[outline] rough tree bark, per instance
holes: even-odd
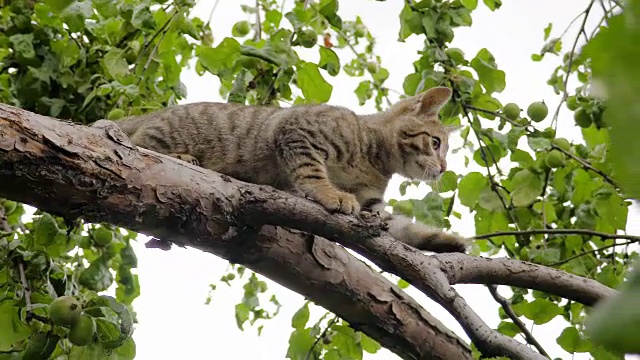
[[[615,292],[600,283],[541,266],[507,259],[483,259],[460,254],[443,254],[427,256],[391,238],[376,216],[361,218],[329,214],[316,204],[265,186],[249,184],[152,152],[134,147],[116,127],[90,128],[41,116],[0,103],[0,196],[26,203],[70,219],[81,217],[88,221],[110,223],[178,244],[197,248],[246,266],[309,298],[337,314],[405,359],[471,359],[471,354],[467,345],[396,286],[343,249],[325,238],[342,244],[365,256],[386,271],[399,275],[446,308],[458,321],[483,353],[488,356],[505,355],[515,359],[538,359],[544,357],[524,345],[489,328],[450,285],[457,283],[495,283],[539,289],[591,305]]]

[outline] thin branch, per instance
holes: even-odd
[[[256,10],[256,24],[257,28],[254,37],[254,41],[258,42],[261,39],[262,35],[262,27],[260,13],[259,0],[255,0]]]
[[[632,244],[637,243],[640,239],[630,240],[626,242],[622,243],[616,243],[598,248],[580,253],[565,259],[559,261],[554,263],[548,264],[548,266],[555,267],[561,265],[570,261],[581,257],[587,255],[591,254],[611,248],[618,246],[623,246]]]
[[[470,238],[475,240],[488,239],[500,236],[507,236],[511,235],[520,236],[544,234],[580,235],[596,236],[605,239],[621,239],[632,240],[636,242],[640,241],[640,236],[621,234],[615,234],[583,229],[529,229],[531,230],[507,231],[503,231],[480,235]]]
[[[512,125],[512,126],[522,128],[526,128],[526,126],[524,125],[519,124],[503,115],[497,112],[492,111],[485,109],[476,107],[471,105],[466,105],[466,103],[463,107],[469,110],[477,111],[483,113],[492,115],[500,118]]]
[[[524,336],[525,340],[530,344],[534,346],[541,354],[550,359],[550,357],[539,342],[534,338],[531,332],[527,329],[526,324],[524,324],[513,310],[509,301],[498,293],[497,285],[486,285],[489,291],[496,302],[501,305],[505,313],[520,330]]]
[[[569,157],[581,164],[585,168],[594,172],[599,175],[607,182],[613,186],[617,189],[620,189],[619,185],[610,177],[608,175],[592,166],[591,164],[584,160],[576,156],[570,152],[565,150],[554,144],[551,144],[552,148],[560,151]]]
[[[602,178],[613,186],[617,189],[620,189],[619,185],[608,175],[601,171],[597,169],[587,161],[578,157],[570,152],[567,151],[561,148],[556,145],[552,144],[551,147],[558,150],[562,152],[569,157],[575,160],[588,170],[590,170],[601,176]],[[465,105],[464,107],[468,109],[485,113],[493,115],[499,117],[503,118],[502,114],[489,110]],[[527,133],[532,133],[533,131],[525,126],[524,128]]]
[[[585,28],[588,17],[591,10],[594,4],[595,0],[591,0],[588,6],[582,13],[584,17],[577,35],[574,41],[570,54],[567,66],[567,69],[564,81],[563,82],[563,94],[561,99],[557,107],[553,117],[552,123],[557,130],[558,119],[559,113],[562,106],[568,97],[568,92],[567,88],[569,79],[571,73],[571,67],[573,63],[575,52],[581,33],[585,32]]]
[[[338,316],[334,316],[329,322],[323,331],[315,340],[305,357],[305,360],[308,360],[314,349],[322,338],[324,338],[328,331],[338,320]]]

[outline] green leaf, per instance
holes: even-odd
[[[136,355],[136,345],[133,338],[129,338],[124,344],[112,350],[112,351],[106,359],[107,360],[133,360]]]
[[[511,191],[512,201],[514,206],[527,206],[533,202],[541,194],[544,183],[543,180],[539,175],[535,174],[528,170],[524,169],[519,171],[513,177],[509,189]]]
[[[76,0],[45,0],[44,2],[45,4],[53,13],[54,14],[58,15],[59,14],[75,1]]]
[[[563,349],[569,353],[573,354],[577,352],[586,352],[591,349],[590,342],[582,337],[578,331],[575,327],[567,327],[562,331],[561,335],[557,338],[557,342]]]
[[[21,321],[18,313],[19,308],[12,305],[11,301],[5,301],[0,304],[0,332],[3,336],[0,336],[0,351],[10,351],[12,346],[12,345],[29,337],[31,333],[32,329]]]
[[[483,48],[478,53],[471,61],[471,65],[477,73],[479,78],[479,82],[484,86],[488,93],[498,92],[502,92],[506,86],[505,73],[497,68],[494,57],[487,49]]]
[[[480,197],[481,190],[487,186],[488,182],[484,175],[478,172],[471,172],[462,178],[458,186],[459,191],[458,194],[461,204],[470,208],[473,209],[477,203]]]
[[[306,303],[293,315],[291,324],[294,329],[300,330],[304,328],[309,319],[310,313],[309,309],[308,302],[304,302]]]
[[[624,287],[620,292],[598,303],[591,314],[587,319],[586,324],[586,329],[587,333],[595,343],[603,346],[608,349],[624,353],[640,353],[640,343],[637,336],[640,332],[640,307],[638,307],[638,299],[640,299],[640,267],[635,267]]]
[[[318,4],[319,13],[322,15],[326,17],[330,17],[336,14],[338,10],[339,6],[338,5],[338,0],[321,0],[319,6]]]
[[[444,207],[443,198],[438,193],[431,191],[422,200],[412,200],[413,205],[412,210],[416,219],[426,224],[441,228],[443,227],[444,221],[443,217]]]
[[[34,58],[36,54],[34,49],[33,44],[34,39],[33,34],[17,34],[9,36],[9,40],[12,44],[14,51],[22,57],[29,59]]]
[[[563,310],[556,304],[546,299],[537,299],[527,304],[524,308],[524,314],[526,318],[533,321],[537,325],[545,324],[550,321],[558,315],[562,314]]]
[[[113,277],[106,262],[103,258],[98,258],[91,263],[89,267],[85,269],[81,272],[78,280],[80,284],[94,291],[98,292],[107,290],[113,282]]]
[[[287,350],[287,358],[293,360],[304,360],[307,358],[307,354],[316,338],[311,335],[311,331],[310,327],[305,329],[295,330],[291,335],[289,339],[289,346]]]
[[[104,70],[109,74],[115,79],[119,79],[125,76],[128,72],[128,65],[124,57],[124,50],[111,50],[103,57],[102,62]]]
[[[471,10],[475,10],[478,4],[478,0],[461,0],[461,2],[467,9]]]
[[[241,47],[237,40],[228,36],[215,48],[206,47],[201,49],[198,57],[199,61],[206,70],[215,75],[220,75],[225,70],[230,70],[241,55]]]
[[[500,0],[483,0],[484,4],[491,10],[493,11],[500,8],[502,4],[502,1]]]
[[[68,358],[70,360],[75,360],[98,359],[107,359],[107,352],[100,343],[92,343],[86,346],[75,346],[71,347]],[[96,320],[97,324],[101,318]]]
[[[308,62],[304,62],[298,66],[297,79],[297,83],[306,99],[318,103],[325,103],[330,99],[333,87],[323,78],[318,69],[317,65]]]
[[[248,319],[249,321],[250,310],[248,306],[246,304],[242,303],[238,303],[235,307],[235,315],[236,323],[238,327],[240,330],[245,330],[243,329],[243,325]]]
[[[362,81],[354,91],[358,98],[359,104],[360,105],[364,105],[366,101],[372,97],[373,93],[371,81],[366,80],[368,81]]]
[[[550,22],[546,28],[545,26],[544,33],[544,38],[545,42],[549,37],[552,29],[553,24],[551,23]]]
[[[320,56],[320,60],[318,66],[323,69],[327,70],[327,71],[331,76],[335,76],[339,73],[340,69],[340,62],[339,58],[336,53],[332,50],[323,46],[319,47]]]
[[[439,192],[446,192],[455,190],[457,187],[458,175],[454,172],[449,170],[443,173],[441,177],[438,181],[436,188]]]
[[[638,132],[639,126],[637,120],[640,115],[640,104],[634,94],[640,93],[640,69],[637,60],[640,56],[640,49],[632,43],[640,36],[640,29],[637,25],[640,20],[640,3],[636,1],[630,1],[621,14],[608,18],[608,28],[602,28],[594,39],[585,46],[584,52],[593,58],[593,77],[603,82],[606,89],[608,104],[607,109],[604,114],[604,119],[611,127],[611,137],[610,158],[613,163],[616,174],[622,186],[631,197],[640,198],[640,169],[637,165],[640,152],[640,144],[634,136]]]
[[[361,339],[360,343],[363,350],[371,354],[373,354],[377,353],[377,351],[381,349],[381,345],[379,343],[363,333],[358,333],[361,335]]]
[[[505,335],[512,337],[514,337],[521,332],[520,328],[515,324],[513,322],[507,321],[501,321],[499,325],[498,326],[497,331]]]

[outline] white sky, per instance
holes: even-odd
[[[167,252],[156,249],[146,249],[142,241],[134,245],[139,261],[141,296],[133,302],[139,319],[134,335],[137,346],[137,360],[173,358],[200,359],[231,358],[236,359],[284,359],[288,345],[291,316],[302,305],[303,297],[268,280],[270,294],[275,293],[283,308],[276,318],[266,322],[262,335],[258,336],[255,328],[245,326],[245,333],[235,327],[234,306],[242,297],[241,283],[237,281],[232,289],[222,284],[216,291],[211,305],[204,305],[210,283],[216,282],[225,272],[227,261],[197,250],[176,248]],[[555,25],[551,37],[558,36],[566,26],[587,4],[587,0],[569,1],[537,0],[533,1],[505,1],[501,10],[492,13],[481,3],[473,15],[474,26],[457,30],[453,46],[462,48],[469,60],[484,46],[494,54],[499,67],[507,73],[507,88],[498,98],[503,102],[515,102],[525,109],[530,102],[543,99],[549,104],[552,114],[559,99],[545,82],[559,61],[557,57],[547,56],[541,64],[530,61],[530,55],[539,51],[543,44],[543,30],[550,21]],[[348,21],[359,15],[377,40],[376,51],[391,74],[386,86],[402,92],[403,78],[413,70],[411,63],[418,58],[416,51],[422,48],[422,38],[413,35],[406,43],[397,43],[399,24],[398,14],[404,2],[399,0],[381,2],[366,0],[342,0],[339,14]],[[213,16],[212,26],[216,45],[226,36],[230,36],[230,29],[234,22],[249,18],[240,11],[240,4],[253,4],[253,1],[221,0]],[[210,75],[199,77],[190,69],[184,71],[182,79],[188,90],[187,102],[204,101],[222,101],[218,94],[218,79]],[[460,285],[456,287],[490,326],[498,325],[497,305],[482,285]],[[335,86],[330,104],[347,106],[360,113],[375,111],[372,104],[359,108],[353,91],[361,79],[352,79],[342,73],[336,78],[324,77]],[[572,358],[554,342],[566,325],[563,321],[555,320],[543,326],[536,326],[532,331],[552,357]],[[449,314],[412,288],[407,291],[429,311],[462,337],[468,339],[460,327]],[[566,108],[561,117],[558,135],[577,141],[581,136]],[[451,219],[455,231],[468,236],[474,234],[473,217],[465,216],[463,220]],[[200,0],[193,13],[206,20],[215,0]],[[459,173],[467,173],[460,156],[449,155],[449,167]],[[364,354],[367,359],[397,359],[396,355],[384,349],[375,355]],[[390,186],[387,196],[398,199],[397,186],[401,180],[397,177]],[[427,188],[422,186],[409,192],[408,197],[423,197]],[[630,221],[628,231],[640,234],[640,226]],[[312,52],[300,52],[308,59],[316,59],[317,52],[315,48]],[[312,320],[323,314],[322,309],[312,307]],[[459,145],[458,136],[454,136],[453,148]],[[565,39],[565,48],[570,47],[571,37]],[[589,356],[575,356],[575,359],[585,359]],[[341,56],[352,56],[347,52],[341,52]],[[576,28],[567,35],[573,36]],[[287,1],[288,8],[293,1]]]

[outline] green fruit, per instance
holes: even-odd
[[[591,117],[587,112],[585,108],[578,108],[574,113],[574,118],[576,125],[577,125],[583,128],[587,128],[591,126],[592,122],[592,118]]]
[[[575,152],[578,156],[579,157],[584,158],[588,158],[589,154],[589,152],[585,145],[580,144],[576,144],[574,148]]]
[[[545,162],[548,167],[553,168],[557,168],[561,167],[565,165],[565,154],[556,149],[554,149],[546,155]]]
[[[48,334],[40,332],[35,334],[30,337],[26,348],[22,354],[22,360],[37,360],[48,359],[55,349],[60,337],[55,334]]]
[[[125,114],[124,110],[120,109],[112,109],[107,115],[107,119],[112,120],[117,120],[123,118]]]
[[[517,104],[513,103],[509,103],[504,106],[502,111],[505,117],[506,117],[511,120],[515,120],[519,117],[521,110],[519,106]]]
[[[579,103],[576,97],[575,96],[571,96],[567,98],[566,105],[569,110],[574,111],[579,108]]]
[[[53,243],[55,236],[59,233],[59,229],[56,220],[50,215],[44,212],[37,221],[35,225],[34,234],[35,243],[43,246],[47,246]]]
[[[535,122],[540,122],[544,120],[547,116],[548,114],[548,108],[544,102],[535,102],[531,104],[530,104],[528,108],[527,109],[527,113],[530,119]]]
[[[74,298],[70,296],[62,296],[54,300],[49,306],[49,313],[51,319],[55,325],[66,326],[74,325],[80,317],[82,310],[80,303]]]
[[[314,29],[309,28],[304,30],[303,30],[298,33],[297,37],[300,44],[301,45],[306,48],[310,48],[316,45],[318,36]]]
[[[243,37],[247,35],[250,31],[251,27],[249,22],[247,21],[239,21],[234,24],[232,28],[232,35],[236,37]]]
[[[113,233],[109,230],[103,227],[100,227],[93,230],[93,238],[96,244],[100,246],[105,246],[111,243],[113,237]]]
[[[560,148],[561,149],[566,151],[570,151],[571,147],[571,145],[569,141],[567,139],[563,138],[557,138],[553,140],[553,144]]]
[[[378,67],[378,63],[374,61],[368,61],[366,65],[368,71],[373,74],[377,73],[379,69]]]
[[[96,324],[94,320],[91,316],[86,315],[82,315],[74,325],[70,329],[68,337],[69,341],[75,345],[80,346],[84,346],[90,343],[92,340],[96,330]]]

